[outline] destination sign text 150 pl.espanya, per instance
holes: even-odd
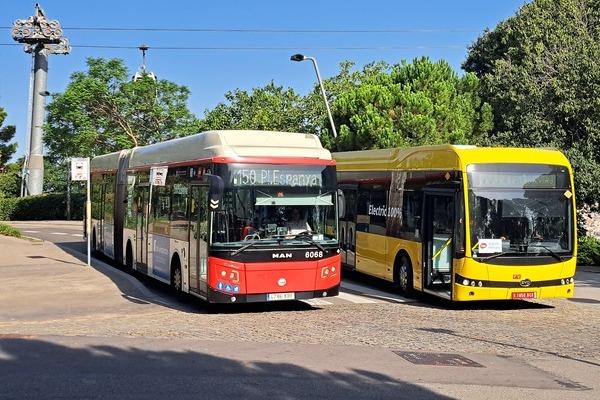
[[[322,186],[322,177],[321,172],[315,172],[303,170],[287,169],[244,168],[242,169],[236,169],[232,171],[233,184],[237,186],[289,186],[294,187],[301,186],[318,187]]]

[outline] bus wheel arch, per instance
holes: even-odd
[[[174,291],[178,294],[182,292],[183,286],[183,278],[180,258],[178,254],[176,253],[172,256],[170,268],[171,281],[171,285]]]
[[[412,295],[413,291],[413,267],[412,262],[408,253],[404,250],[400,250],[396,255],[394,263],[394,282],[400,290],[404,295]]]

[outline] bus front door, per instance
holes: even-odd
[[[424,202],[424,223],[423,250],[424,269],[423,273],[424,281],[424,291],[435,291],[435,294],[450,298],[453,252],[453,231],[455,215],[454,192],[446,191],[425,193]]]
[[[190,192],[189,247],[189,283],[190,291],[197,293],[206,298],[207,296],[207,281],[208,233],[209,222],[208,199],[209,189],[207,185],[191,185]]]
[[[137,211],[136,222],[136,254],[135,258],[136,262],[136,270],[146,274],[148,273],[148,238],[149,196],[149,186],[140,186],[136,188],[137,193],[136,196]]]
[[[345,201],[345,213],[344,217],[340,219],[339,223],[341,232],[340,233],[341,261],[344,266],[351,269],[355,269],[356,263],[356,211],[357,190],[356,187],[350,188],[346,188],[342,187]]]

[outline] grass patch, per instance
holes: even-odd
[[[20,238],[21,236],[21,232],[17,229],[10,226],[6,224],[0,223],[0,235],[10,236]]]

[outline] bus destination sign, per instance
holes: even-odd
[[[320,171],[298,169],[270,168],[251,168],[241,168],[232,170],[232,177],[233,185],[238,186],[277,186],[300,187],[318,187],[322,186],[322,175]]]

